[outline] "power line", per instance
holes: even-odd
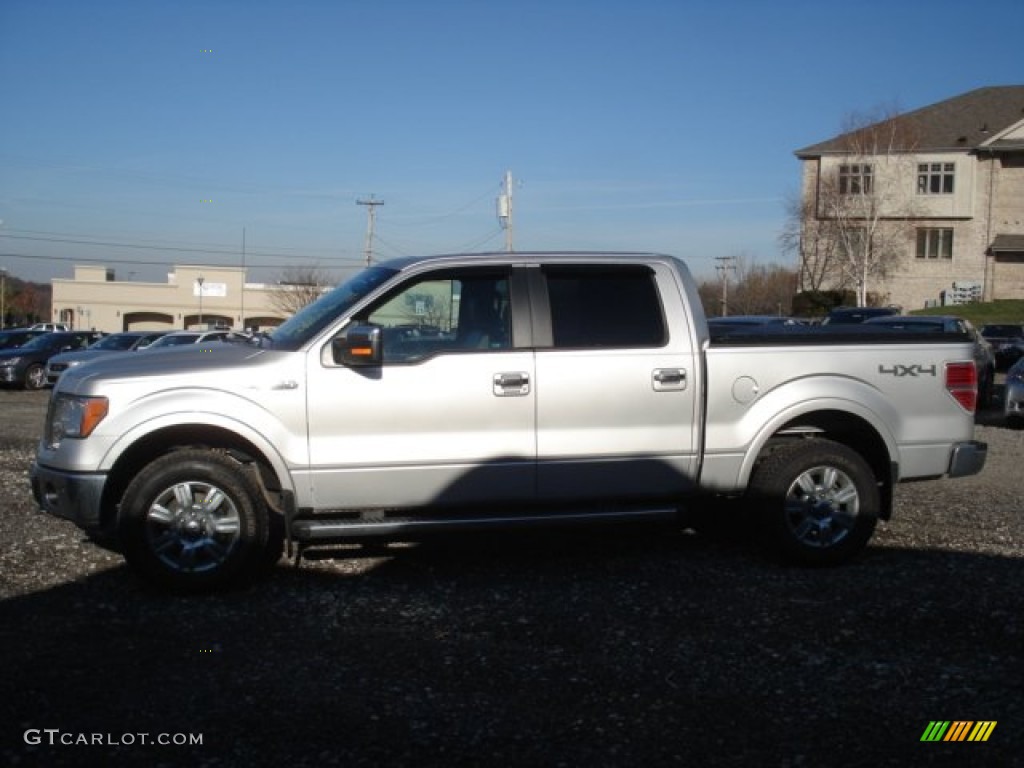
[[[154,266],[167,267],[167,260],[121,259],[116,259],[101,257],[77,256],[57,256],[11,252],[0,252],[0,258],[23,259],[33,261],[45,261],[144,266]],[[260,264],[248,266],[253,269],[284,269],[293,268],[294,264]],[[341,264],[328,265],[325,269],[345,268],[360,264],[360,259],[341,259]],[[193,265],[196,266],[221,267],[233,265],[205,263]],[[324,259],[314,259],[310,261],[319,262]]]
[[[197,253],[211,255],[226,255],[236,257],[240,254],[236,249],[199,248],[180,246],[165,246],[145,244],[58,237],[17,235],[0,232],[0,237],[9,239],[106,247],[148,251],[191,253]],[[278,258],[310,260],[311,256],[307,254],[303,255],[289,254],[267,251],[249,250],[250,255]],[[342,257],[341,260],[356,261]],[[338,258],[329,256],[316,258]]]

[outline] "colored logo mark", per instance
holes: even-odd
[[[926,728],[920,740],[929,742],[944,741],[950,742],[975,741],[988,741],[998,721],[931,721]]]

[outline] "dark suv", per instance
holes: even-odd
[[[10,384],[26,389],[42,389],[46,384],[45,366],[50,358],[59,353],[77,349],[83,349],[102,337],[101,333],[94,331],[61,331],[44,334],[36,337],[17,348],[0,350],[0,383]]]
[[[994,348],[997,368],[1005,371],[1024,355],[1024,324],[997,323],[983,325],[980,332]]]
[[[881,317],[900,314],[900,309],[895,307],[837,307],[832,309],[822,323],[824,325],[840,325],[859,324],[870,318]]]

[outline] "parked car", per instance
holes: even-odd
[[[871,318],[895,315],[899,315],[900,309],[896,307],[837,307],[832,309],[822,322],[822,325],[855,324],[862,323]]]
[[[51,387],[67,369],[112,353],[138,350],[146,348],[155,340],[167,334],[167,331],[131,331],[107,335],[97,341],[86,349],[61,353],[50,358],[46,366],[46,376],[47,382]]]
[[[146,349],[150,350],[213,341],[221,341],[230,335],[231,331],[214,330],[216,331],[176,331],[167,333],[150,344]]]
[[[876,327],[881,326],[904,331],[928,333],[961,333],[971,337],[974,347],[974,357],[977,369],[978,383],[978,408],[982,407],[990,402],[994,387],[996,360],[992,345],[979,333],[969,321],[955,316],[917,316],[892,315],[870,318],[864,321],[865,327]]]
[[[755,332],[759,329],[803,325],[800,321],[788,317],[773,315],[735,315],[723,317],[712,317],[707,319],[709,330],[713,336],[735,333],[746,333]]]
[[[51,357],[63,352],[85,348],[100,338],[102,334],[95,331],[47,332],[14,349],[0,350],[0,383],[11,384],[27,389],[41,389],[47,384],[45,366]]]
[[[1024,357],[1024,324],[987,324],[983,325],[980,332],[994,348],[996,365],[999,370],[1009,369],[1019,358]]]
[[[72,329],[65,323],[57,323],[41,322],[33,324],[30,328],[30,330],[35,330],[47,332],[62,331],[68,331]]]
[[[0,349],[10,349],[17,348],[36,337],[47,333],[47,331],[19,328],[0,331]]]
[[[1024,426],[1024,356],[1011,366],[1006,376],[1004,395],[1004,414],[1008,423],[1013,426]]]

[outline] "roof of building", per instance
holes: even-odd
[[[1024,124],[1024,85],[985,87],[894,117],[899,127],[895,134],[911,137],[912,145],[901,149],[911,149],[916,152],[946,150],[974,150],[984,147],[1003,150],[1020,150],[1024,145],[1021,139],[999,139],[1000,135],[1017,124]],[[796,151],[796,155],[802,158],[849,151],[848,132]]]

